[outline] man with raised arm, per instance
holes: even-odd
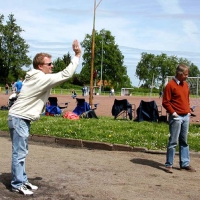
[[[78,41],[75,40],[72,45],[73,50],[75,53],[75,55],[71,62],[64,70],[57,73],[52,74],[52,70],[53,66],[50,54],[44,53],[39,53],[34,57],[33,62],[33,69],[26,74],[23,86],[14,105],[10,108],[8,116],[8,124],[10,132],[12,143],[12,179],[11,181],[12,191],[24,194],[25,195],[33,195],[33,190],[37,190],[38,186],[31,184],[28,179],[25,169],[25,160],[28,153],[28,141],[30,126],[30,122],[39,119],[41,114],[45,108],[46,103],[50,94],[51,88],[56,86],[60,84],[70,78],[71,78],[75,71],[78,66],[81,53],[81,49]]]

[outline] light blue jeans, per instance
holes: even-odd
[[[29,182],[25,171],[25,159],[28,153],[28,139],[30,127],[30,122],[31,121],[20,118],[12,116],[8,116],[8,124],[10,132],[10,134],[12,142],[12,163],[11,167],[12,175],[11,186],[14,188],[18,188],[22,186],[25,182]]]
[[[179,161],[180,167],[185,167],[189,166],[190,160],[189,151],[189,147],[187,143],[187,138],[188,134],[189,126],[190,115],[188,114],[186,115],[180,115],[176,118],[175,118],[171,115],[169,115],[169,127],[170,135],[167,150],[166,161],[165,166],[170,167],[168,166],[173,166],[174,158],[177,144],[179,144]]]

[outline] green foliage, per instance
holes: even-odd
[[[110,117],[99,117],[99,119],[90,119],[70,120],[60,117],[42,116],[40,120],[35,122],[31,122],[31,134],[44,135],[66,138],[80,139],[93,141],[106,142],[113,144],[124,144],[132,146],[145,147],[152,150],[166,150],[169,135],[168,124],[164,123],[138,122],[127,120],[115,120]],[[200,125],[195,124],[191,124],[189,130],[188,142],[190,145],[190,150],[196,151],[200,151],[199,141],[200,137]],[[0,130],[4,131],[8,131],[7,118],[8,111],[0,111]]]
[[[6,25],[3,24],[4,18],[3,14],[0,17],[0,32],[1,36],[0,45],[1,46],[0,51],[0,57],[1,69],[0,67],[1,80],[3,79],[6,83],[9,74],[15,78],[16,81],[22,74],[22,67],[26,66],[27,67],[31,64],[31,60],[27,55],[29,46],[25,41],[20,35],[23,31],[21,27],[16,24],[16,19],[15,19],[13,14],[8,15],[8,22],[7,20]]]
[[[59,58],[57,58],[53,63],[54,67],[53,68],[53,73],[56,73],[62,71],[65,67],[66,69],[66,66],[63,60]]]
[[[59,72],[63,70],[69,65],[71,61],[71,57],[68,51],[68,54],[63,55],[63,56],[62,60],[61,58],[57,58],[53,63],[54,67],[53,69],[53,73],[55,73]],[[71,85],[73,86],[70,88],[74,88],[73,84],[74,85],[82,86],[83,84],[82,80],[81,82],[81,78],[80,74],[77,74],[75,73],[72,78],[69,79],[65,82],[60,85],[61,88],[66,89],[68,88],[68,82],[70,86]]]
[[[110,31],[107,31],[103,29],[98,33],[96,30],[95,35],[94,68],[94,70],[97,70],[97,81],[102,79],[101,78],[101,65],[102,67],[102,74],[103,86],[107,85],[108,84],[114,86],[114,88],[129,87],[131,87],[131,83],[130,79],[127,74],[127,69],[125,65],[124,67],[124,57],[119,49],[118,45],[115,43],[115,39],[114,36],[112,36]],[[83,59],[83,66],[81,71],[80,76],[81,81],[85,84],[90,84],[91,60],[92,35],[86,34],[85,38],[81,44],[81,45],[84,49],[84,53],[82,57]]]
[[[78,90],[76,89],[81,90],[82,86],[80,86],[72,84],[71,83],[70,81],[68,81],[64,82],[61,86],[60,84],[60,88],[65,89],[71,89],[69,90],[73,89]]]
[[[192,63],[190,66],[189,71],[189,76],[192,77],[196,77],[200,76],[199,72],[200,74],[200,72],[197,66]]]
[[[133,91],[131,91],[129,92],[134,94],[135,93],[142,93],[146,94],[150,93],[150,88],[144,87],[138,87],[140,88],[134,87]],[[158,94],[160,90],[156,88],[153,88],[152,91],[152,93],[157,93]]]
[[[153,82],[153,86],[158,88],[163,89],[165,82],[166,77],[169,76],[173,76],[175,75],[175,71],[178,64],[179,63],[183,63],[190,67],[190,76],[197,76],[199,73],[198,67],[186,59],[182,58],[178,58],[175,56],[167,56],[166,54],[162,53],[161,55],[157,55],[145,53],[141,53],[141,60],[136,67],[136,75],[139,79],[139,80],[143,82],[142,86],[145,87],[150,88]]]
[[[69,65],[71,61],[71,57],[69,51],[67,54],[63,55],[63,58],[62,59],[66,66],[68,66]]]
[[[61,71],[65,69],[67,65],[68,66],[69,65],[71,61],[71,57],[69,53],[69,52],[66,54],[64,54],[62,60],[61,58],[57,58],[53,63],[54,67],[53,68],[53,73],[56,73]]]

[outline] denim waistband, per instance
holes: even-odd
[[[31,122],[31,120],[29,119],[18,116],[14,115],[8,115],[8,117],[14,118],[18,118],[23,120],[27,122]]]

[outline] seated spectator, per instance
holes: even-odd
[[[74,89],[72,91],[72,98],[75,99],[77,95]]]

